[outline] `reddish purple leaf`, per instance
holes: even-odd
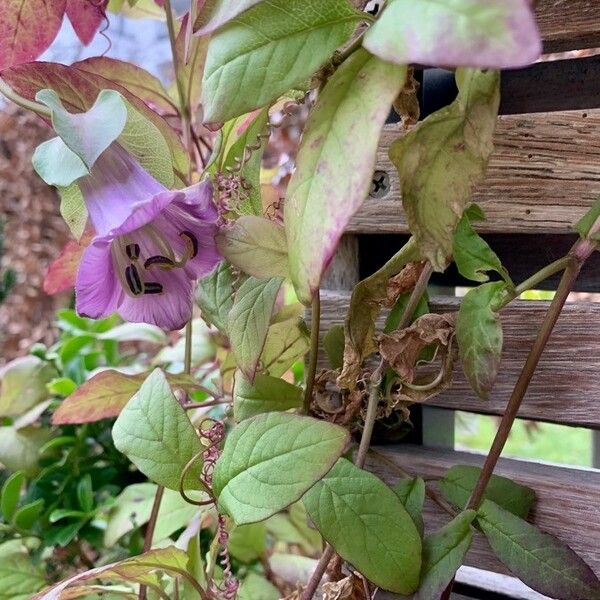
[[[47,49],[54,40],[61,26],[65,10],[66,0],[3,0],[0,4],[0,70],[19,64],[34,60]]]
[[[92,40],[106,17],[105,13],[108,0],[67,0],[66,7],[66,13],[79,39],[84,45],[88,45]]]

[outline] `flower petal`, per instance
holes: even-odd
[[[118,312],[125,320],[133,322],[142,322],[156,325],[164,329],[173,330],[181,329],[192,317],[193,303],[193,284],[183,269],[173,269],[165,272],[159,269],[144,272],[144,283],[159,283],[164,290],[159,294],[145,294],[135,297],[124,295],[123,299],[118,308]]]
[[[96,238],[85,250],[78,270],[75,284],[76,302],[76,310],[80,315],[92,318],[99,318],[108,316],[117,310],[119,299],[123,294],[120,283],[115,273],[111,255],[111,239]]]

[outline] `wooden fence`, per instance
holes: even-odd
[[[585,51],[574,55],[554,57],[525,69],[502,73],[502,101],[493,154],[485,183],[478,187],[473,199],[484,208],[488,220],[476,226],[504,261],[516,283],[566,252],[574,240],[573,225],[600,195],[600,55]],[[437,477],[454,464],[482,464],[484,457],[454,450],[454,409],[501,416],[549,303],[540,301],[515,301],[501,312],[505,340],[499,377],[488,402],[477,398],[458,367],[452,388],[429,401],[422,411],[420,445],[398,444],[377,449],[394,463],[426,477]],[[566,305],[540,363],[518,416],[524,418],[600,430],[600,304],[576,301]],[[322,294],[322,335],[346,315],[352,285],[382,265],[399,247],[408,233],[401,205],[398,176],[388,156],[389,145],[401,132],[399,125],[386,125],[380,141],[376,179],[386,185],[366,201],[351,223],[327,275]],[[600,576],[600,471],[550,465],[504,458],[496,471],[535,489],[538,497],[531,519],[542,529],[553,533],[572,546]],[[546,53],[600,48],[600,2],[583,0],[539,0],[536,10]],[[483,537],[479,534],[467,558],[466,564],[504,574],[507,570],[495,559]],[[600,291],[600,253],[585,266],[575,290]],[[433,503],[426,500],[426,521],[433,530],[449,520]],[[444,73],[426,70],[423,79],[423,104],[437,108],[429,82]],[[457,310],[459,300],[453,297],[435,297],[430,304],[436,313]],[[390,484],[399,478],[393,467],[373,460],[367,465]],[[466,284],[453,271],[439,278],[436,283],[451,286]],[[541,598],[537,594],[509,585],[514,597]],[[473,581],[472,572],[466,569],[457,580]],[[555,277],[548,282],[551,288],[557,281]]]

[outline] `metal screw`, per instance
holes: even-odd
[[[369,193],[369,197],[374,198],[382,198],[387,195],[390,190],[390,182],[389,175],[384,171],[376,170],[373,175],[371,186]]]
[[[381,2],[377,0],[370,0],[365,7],[365,12],[366,12],[374,16],[376,16],[380,10],[381,4]]]

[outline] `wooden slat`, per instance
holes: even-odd
[[[600,47],[600,3],[595,0],[570,0],[566,2],[562,0],[538,0],[536,11],[536,16],[542,37],[544,41],[544,52],[560,52],[569,50]]]
[[[597,549],[600,536],[600,504],[596,501],[600,496],[600,471],[557,467],[517,460],[501,459],[496,472],[534,489],[537,497],[531,520],[542,529],[555,535],[572,547],[592,568],[596,573],[600,575],[600,554]],[[468,464],[483,465],[483,456],[446,450],[434,450],[418,446],[400,445],[392,448],[380,447],[375,449],[412,474],[416,474],[426,477],[441,477],[447,469],[456,464]],[[506,572],[505,568],[496,560],[482,535],[477,534],[472,548],[467,557],[466,564],[493,571]],[[429,531],[439,528],[450,520],[450,516],[440,510],[431,500],[427,498],[424,513],[426,527]],[[369,457],[367,468],[392,485],[399,479],[398,473],[375,457]]]
[[[519,417],[589,427],[600,428],[600,336],[600,304],[588,303],[573,303],[566,305],[540,361],[519,413]],[[514,301],[501,312],[504,334],[504,346],[499,375],[489,400],[483,401],[474,395],[460,368],[457,364],[452,388],[428,401],[428,405],[492,414],[503,414],[507,401],[536,335],[548,303],[535,301]],[[349,292],[323,291],[322,296],[321,331],[323,335],[334,324],[343,322],[349,303]],[[458,309],[459,298],[432,298],[431,309],[435,312],[451,312]],[[321,366],[326,367],[326,359],[322,357]],[[383,316],[378,326],[383,326]]]
[[[526,233],[563,233],[572,231],[571,227],[594,202],[600,190],[600,109],[586,112],[573,111],[500,117],[495,138],[495,150],[490,162],[487,178],[476,190],[473,200],[481,204],[488,219],[477,227],[483,232]],[[368,198],[350,223],[348,230],[357,233],[400,233],[408,231],[400,199],[400,190],[397,172],[388,156],[389,146],[400,134],[396,126],[389,125],[384,128],[378,152],[377,169],[386,172],[390,179],[390,191],[382,199]]]

